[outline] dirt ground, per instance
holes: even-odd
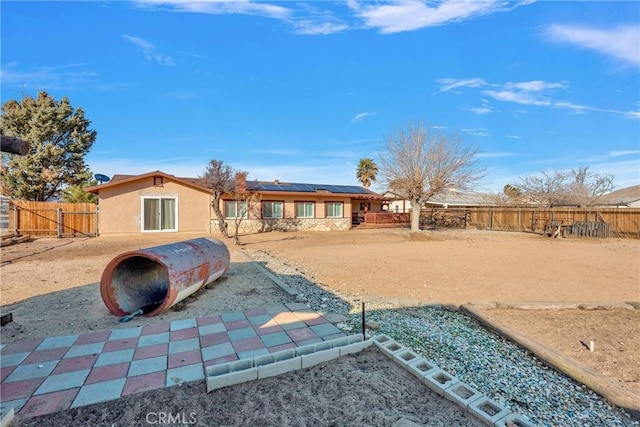
[[[361,297],[400,299],[458,305],[470,302],[503,301],[585,302],[616,303],[640,300],[640,240],[620,239],[552,239],[533,234],[462,230],[409,233],[403,229],[333,232],[266,233],[242,237],[243,246],[233,246],[228,239],[232,264],[224,279],[173,309],[156,318],[135,318],[139,325],[209,314],[221,313],[293,300],[253,266],[241,252],[264,251],[296,267],[308,277],[324,284],[340,294]],[[130,326],[108,312],[100,297],[98,283],[105,267],[112,258],[123,252],[201,236],[180,234],[154,234],[73,239],[41,239],[2,248],[0,272],[0,306],[2,313],[12,312],[15,320],[0,330],[2,342],[7,343],[31,338]],[[531,337],[638,389],[640,351],[639,310],[525,312],[518,310],[500,310],[499,319],[531,333]],[[145,411],[189,410],[178,402],[192,402],[201,406],[198,413],[203,425],[218,424],[240,425],[263,418],[278,405],[290,400],[259,382],[230,389],[219,403],[233,402],[234,419],[209,418],[211,399],[216,393],[201,396],[203,384],[190,385],[133,396],[113,402],[77,410],[92,425],[99,425],[100,417],[107,413],[114,420],[129,406],[138,416]],[[368,383],[349,394],[348,387],[331,395],[316,395],[310,400],[326,409],[354,394],[355,406],[362,400],[387,404],[388,400],[369,395],[376,387]],[[391,425],[402,418],[430,425],[450,425],[414,420],[412,411],[383,415],[378,425]],[[312,387],[318,379],[302,372],[291,374],[300,390]],[[332,365],[324,370],[331,378],[345,379],[354,367],[336,368]],[[290,418],[273,418],[264,425],[300,425],[300,419]],[[355,414],[364,425],[384,405]],[[594,340],[599,351],[588,355],[580,340]],[[253,406],[251,394],[268,389],[270,394]],[[295,404],[283,412],[308,414]],[[244,399],[243,409],[237,410],[238,399]],[[379,376],[390,367],[373,370]],[[116,420],[105,424],[121,425]],[[289,393],[289,386],[279,393]]]

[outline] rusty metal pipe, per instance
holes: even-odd
[[[100,290],[102,298],[109,311],[118,316],[124,316],[144,307],[152,307],[151,311],[145,313],[145,316],[154,316],[162,313],[177,303],[220,277],[228,270],[230,263],[230,254],[228,248],[219,240],[211,238],[198,238],[124,253],[117,256],[106,266],[100,281]]]

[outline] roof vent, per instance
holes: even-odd
[[[280,184],[280,181],[277,179],[275,179],[274,182],[276,184]]]

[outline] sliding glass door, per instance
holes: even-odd
[[[143,197],[142,202],[142,208],[143,226],[142,231],[177,231],[177,199],[174,197]]]

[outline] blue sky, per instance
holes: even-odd
[[[110,176],[159,170],[179,176],[194,177],[202,174],[209,160],[217,159],[249,174],[249,179],[356,185],[355,168],[361,157],[377,158],[388,137],[411,122],[423,121],[446,133],[457,132],[479,149],[479,163],[487,168],[487,176],[478,191],[500,191],[506,183],[518,183],[518,177],[540,171],[588,166],[593,172],[614,174],[617,188],[640,184],[640,2],[474,1],[207,1],[5,1],[1,1],[1,102],[46,90],[57,99],[67,96],[74,107],[81,107],[99,135],[86,160],[93,172]]]

